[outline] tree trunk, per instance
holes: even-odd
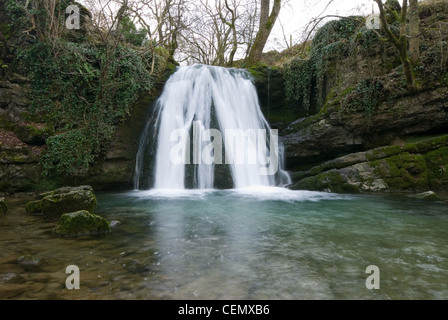
[[[409,17],[408,3],[407,0],[403,0],[402,5],[399,22],[400,24],[400,34],[398,38],[395,35],[391,30],[389,25],[387,21],[386,10],[385,6],[381,0],[374,0],[378,5],[380,12],[380,18],[382,23],[382,27],[387,36],[387,40],[391,42],[394,45],[398,52],[403,66],[404,72],[406,78],[408,91],[411,92],[415,91],[417,89],[415,79],[412,70],[412,63],[409,55],[408,48],[409,43],[407,35],[407,29],[408,25],[407,20]]]
[[[248,57],[246,61],[246,68],[254,65],[261,60],[263,51],[280,12],[281,6],[281,0],[274,0],[274,4],[271,12],[269,15],[270,4],[270,0],[261,0],[260,21],[260,25],[259,30],[253,44]]]
[[[420,29],[420,24],[419,9],[418,0],[410,0],[409,15],[409,32],[410,34],[409,47],[411,63],[414,65],[418,64],[420,57],[420,41],[419,37]]]

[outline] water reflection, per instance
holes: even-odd
[[[428,203],[401,198],[370,196],[346,196],[317,193],[283,192],[274,189],[257,192],[247,190],[194,192],[177,197],[169,193],[155,192],[99,195],[98,213],[110,220],[117,220],[122,223],[109,236],[74,239],[58,239],[50,236],[54,224],[45,223],[38,217],[26,216],[21,208],[12,210],[6,217],[0,218],[0,238],[2,242],[0,257],[0,298],[5,299],[444,299],[448,298],[448,250],[447,246],[448,208],[444,203]],[[73,264],[79,266],[81,271],[81,291],[68,291],[65,287],[65,267]],[[365,288],[366,268],[370,265],[378,265],[381,271],[381,290],[371,291]],[[40,258],[43,262],[36,271],[25,270],[16,260],[23,255],[32,255]]]

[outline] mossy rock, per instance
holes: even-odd
[[[0,214],[6,215],[5,214],[7,213],[8,209],[8,208],[5,198],[1,197],[3,198],[0,198]]]
[[[415,195],[416,198],[420,200],[429,201],[441,201],[441,199],[438,195],[431,191],[427,192]]]
[[[57,227],[53,231],[56,236],[61,237],[76,237],[90,235],[102,235],[112,232],[108,222],[102,217],[84,210],[75,212],[63,214],[60,219]]]
[[[444,147],[431,152],[430,152],[425,155],[425,159],[429,170],[429,184],[432,189],[443,190],[448,190],[448,147]]]
[[[87,185],[83,186],[75,187],[63,187],[56,189],[52,191],[45,192],[38,195],[38,199],[43,200],[45,197],[50,196],[64,194],[72,192],[89,192],[93,193],[94,191],[92,187]]]
[[[89,186],[84,186],[80,187],[74,188],[67,187],[61,188],[51,192],[42,194],[42,212],[46,221],[57,221],[63,214],[83,210],[94,213],[97,205],[97,200],[92,188]]]
[[[385,181],[389,187],[390,190],[397,191],[424,191],[428,190],[428,185],[429,181],[428,174],[428,169],[424,157],[421,155],[417,155],[404,152],[404,153],[378,161],[371,162],[370,165],[375,168],[375,175]]]
[[[355,185],[347,183],[347,182],[338,171],[329,171],[312,177],[306,178],[300,181],[291,188],[293,190],[298,190],[321,191],[331,192],[338,193],[360,193],[359,187]]]
[[[32,201],[27,203],[25,207],[26,211],[27,214],[32,215],[38,215],[42,214],[42,201],[40,200],[36,200],[38,201]]]
[[[40,127],[35,125],[27,124],[29,125],[20,126],[16,127],[14,131],[19,138],[19,139],[28,144],[33,145],[44,145],[47,138],[51,136],[54,132],[54,128],[50,126],[46,126]]]

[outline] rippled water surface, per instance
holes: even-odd
[[[236,191],[154,191],[98,195],[99,206],[96,212],[109,220],[117,220],[122,223],[107,236],[72,239],[60,239],[52,237],[51,232],[55,225],[43,222],[41,218],[26,216],[23,206],[26,200],[10,199],[10,212],[0,219],[0,299],[273,299],[448,299],[448,204],[413,200],[409,197],[337,195],[307,192],[295,192],[278,189],[249,189]],[[80,268],[80,290],[67,290],[65,268],[73,264]],[[376,265],[380,270],[380,290],[366,289],[366,267]],[[37,267],[27,268],[17,263],[18,257],[29,255],[41,260]]]

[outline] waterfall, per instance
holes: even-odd
[[[291,183],[289,176],[283,169],[283,146],[279,143],[277,130],[271,130],[261,111],[256,90],[249,73],[245,70],[199,65],[186,67],[181,67],[170,77],[155,107],[154,123],[148,123],[142,135],[135,170],[135,188],[139,189],[140,181],[144,176],[145,150],[151,138],[157,136],[154,169],[154,189],[186,189],[186,180],[192,180],[187,184],[196,189],[213,189],[215,185],[215,170],[217,165],[228,165],[235,189],[258,186],[284,186]]]

